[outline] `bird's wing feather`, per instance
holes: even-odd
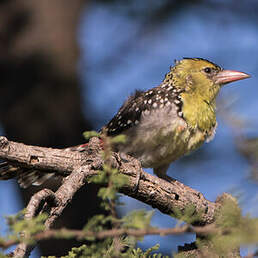
[[[141,91],[137,91],[131,96],[128,99],[121,107],[118,112],[108,124],[104,128],[106,129],[109,136],[114,136],[122,133],[126,130],[140,122],[143,112],[148,112],[154,109],[156,109],[167,104],[167,102],[174,102],[178,108],[179,113],[181,111],[182,105],[181,99],[179,99],[178,93],[176,89],[171,85],[163,83],[158,87],[153,88],[145,92]]]

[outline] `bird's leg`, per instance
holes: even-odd
[[[167,164],[159,167],[154,168],[154,174],[158,176],[158,177],[163,179],[169,182],[172,182],[176,180],[172,178],[167,175],[166,174],[168,168],[170,164]]]
[[[135,187],[134,185],[133,190],[135,193],[138,188],[139,184],[139,182],[141,177],[141,173],[142,169],[140,164],[138,161],[137,166],[136,172]]]

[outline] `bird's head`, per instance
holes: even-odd
[[[222,86],[228,83],[250,77],[248,74],[242,72],[231,70],[224,70],[217,65],[207,60],[199,58],[185,58],[180,61],[176,61],[175,67],[171,67],[171,71],[166,76],[165,81],[171,83],[183,93],[181,94],[183,105],[182,109],[184,117],[190,127],[195,128],[197,127],[204,131],[208,131],[215,126],[216,122],[215,111],[216,106],[215,99]]]
[[[201,97],[210,102],[213,101],[222,86],[228,83],[250,77],[248,74],[242,72],[231,70],[224,70],[217,65],[207,60],[199,58],[185,58],[180,61],[176,61],[175,66],[171,68],[170,75],[174,85],[189,93],[189,95],[197,95]]]

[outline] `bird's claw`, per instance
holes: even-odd
[[[162,175],[158,177],[160,177],[160,178],[170,183],[173,182],[174,182],[177,180],[167,175]]]

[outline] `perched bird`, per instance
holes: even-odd
[[[214,136],[217,125],[216,118],[216,104],[215,99],[222,86],[228,83],[250,77],[248,74],[242,72],[230,70],[224,70],[217,65],[207,60],[200,58],[186,58],[175,62],[175,66],[171,67],[169,71],[160,85],[147,91],[136,91],[134,95],[130,96],[122,106],[112,120],[103,128],[107,133],[108,136],[115,136],[119,134],[123,134],[127,136],[127,140],[125,144],[120,144],[116,146],[116,150],[123,154],[128,154],[138,159],[143,167],[149,168],[153,168],[156,175],[165,179],[169,179],[166,172],[171,162],[188,153],[200,147],[205,141],[209,142]],[[42,183],[48,175],[33,174],[30,177],[28,173],[21,174],[17,173],[21,185],[26,186],[32,183]],[[7,164],[0,166],[0,179],[6,177],[8,169],[15,169]]]
[[[215,100],[218,93],[222,86],[228,83],[250,77],[245,73],[229,70],[224,70],[217,65],[207,60],[199,58],[184,58],[183,60],[175,62],[175,66],[171,67],[170,71],[160,85],[144,92],[138,91],[128,99],[120,109],[116,115],[107,125],[107,131],[110,136],[124,133],[127,137],[127,144],[118,146],[118,150],[122,153],[125,153],[137,158],[141,163],[143,167],[149,168],[153,168],[156,175],[162,178],[167,178],[166,172],[171,162],[188,153],[200,147],[205,141],[209,142],[214,136],[217,125],[216,118],[216,104]]]

